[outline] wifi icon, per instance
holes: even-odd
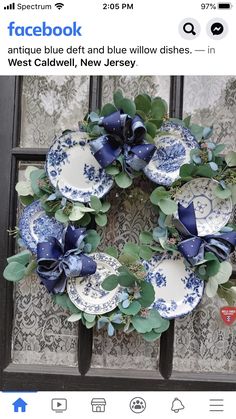
[[[55,6],[55,8],[56,6],[59,10],[63,8],[64,4],[62,3],[56,3]]]

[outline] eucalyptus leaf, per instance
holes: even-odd
[[[117,109],[121,109],[122,105],[121,107],[121,103],[123,99],[123,95],[121,90],[117,90],[113,95],[113,101]]]
[[[111,166],[107,166],[105,169],[106,173],[110,175],[114,176],[120,173],[120,171],[118,167],[114,165],[109,165]]]
[[[157,128],[156,125],[148,121],[148,122],[145,123],[145,126],[149,135],[153,138],[155,138],[157,132]]]
[[[130,275],[125,273],[121,273],[118,277],[118,281],[121,286],[126,287],[131,287],[135,285],[134,277],[133,277]]]
[[[27,206],[34,202],[34,197],[32,195],[28,195],[26,196],[19,196],[20,202],[23,204],[21,205]]]
[[[159,120],[162,120],[164,117],[167,111],[167,107],[166,103],[163,99],[159,98],[155,98],[152,102],[151,107],[151,112],[152,118]]]
[[[101,239],[100,235],[95,231],[97,230],[88,230],[87,233],[87,235],[84,240],[86,244],[87,243],[90,243],[92,247],[91,252],[94,252],[97,248],[100,243]]]
[[[124,172],[122,172],[115,176],[115,181],[117,185],[121,188],[125,189],[131,186],[132,184],[132,179]]]
[[[8,264],[12,262],[17,262],[23,265],[27,265],[30,261],[32,257],[32,253],[28,250],[24,250],[12,256],[7,258],[7,260]]]
[[[4,278],[9,281],[16,282],[17,282],[24,278],[26,271],[26,267],[22,264],[18,262],[12,261],[14,262],[9,263],[5,269],[3,273]]]
[[[206,285],[205,290],[206,293],[209,298],[213,298],[216,295],[218,287],[218,283],[216,279],[214,277],[210,277]]]
[[[153,238],[152,233],[147,231],[144,231],[140,233],[139,239],[141,243],[146,244],[151,244],[153,242]]]
[[[106,214],[102,214],[100,213],[95,215],[95,220],[96,224],[100,226],[100,227],[104,227],[107,223],[107,216]]]
[[[32,196],[33,195],[33,191],[31,185],[32,184],[28,181],[20,181],[16,184],[15,189],[20,196],[24,197],[28,196]]]
[[[169,215],[174,214],[177,210],[177,203],[174,201],[168,198],[164,198],[160,200],[159,205],[159,206],[161,210],[164,214]]]
[[[39,180],[45,173],[46,172],[42,169],[37,169],[39,170],[35,170],[30,173],[30,177],[31,185],[33,191],[35,195],[39,197],[43,194],[39,186]]]
[[[134,102],[129,99],[124,98],[120,103],[120,109],[122,109],[124,113],[125,113],[132,117],[133,118],[135,116],[136,112],[136,107]]]
[[[118,250],[114,247],[111,246],[107,247],[104,251],[104,252],[113,257],[117,259],[118,257]]]
[[[215,196],[221,199],[228,199],[232,194],[231,189],[227,187],[226,188],[222,188],[222,187],[219,183],[214,190],[214,192]]]
[[[118,306],[121,312],[127,315],[135,315],[139,312],[141,308],[141,304],[137,301],[135,301],[135,300],[131,302],[128,308],[124,308],[120,302]]]
[[[154,254],[154,253],[151,248],[147,245],[141,245],[140,248],[140,252],[139,254],[140,258],[141,258],[145,260],[150,260]]]
[[[150,306],[154,302],[155,296],[155,292],[153,286],[145,281],[142,281],[140,285],[141,289],[140,294],[141,294],[141,298],[139,299],[138,300],[142,307],[142,308],[146,308]]]
[[[145,115],[147,115],[151,109],[151,102],[149,98],[146,96],[141,94],[136,97],[135,98],[135,102],[136,108],[138,111],[142,111]]]
[[[69,215],[69,220],[72,221],[77,221],[81,219],[82,217],[83,219],[84,214],[79,207],[75,206],[73,206],[71,213]]]
[[[100,211],[100,212],[104,213],[108,212],[111,207],[111,204],[108,202],[104,202],[103,204],[102,202],[102,207]]]
[[[104,280],[101,285],[103,289],[107,291],[111,291],[117,287],[118,285],[118,276],[115,275],[111,275],[104,279]]]
[[[76,313],[78,314],[73,314],[68,318],[67,319],[68,322],[75,322],[80,320],[82,316],[82,313]]]
[[[146,341],[149,342],[153,342],[160,338],[161,334],[162,333],[156,333],[156,332],[152,330],[152,331],[144,333],[141,334],[142,338]]]
[[[94,322],[95,318],[96,320],[96,315],[84,312],[83,311],[83,316],[86,321],[90,323]]]
[[[101,210],[102,206],[102,204],[100,200],[97,196],[91,196],[90,200],[90,204],[91,208],[95,210],[97,212],[99,212]]]
[[[56,220],[62,223],[67,223],[69,221],[69,217],[65,214],[64,213],[62,209],[60,209],[55,212],[55,216]]]
[[[210,278],[214,278],[218,284],[223,284],[228,281],[232,274],[232,267],[231,263],[227,261],[222,261],[224,262],[221,262],[219,270],[217,274]]]
[[[96,320],[95,320],[92,322],[85,321],[85,325],[87,329],[91,329],[95,326],[96,322]]]
[[[138,259],[139,258],[139,254],[140,248],[137,244],[130,243],[126,243],[123,248],[123,253],[128,254]]]
[[[225,160],[226,162],[228,167],[232,167],[236,166],[236,153],[235,151],[231,151],[225,156]]]
[[[233,185],[228,185],[229,189],[230,187],[231,192],[231,196],[233,205],[236,205],[236,184],[231,184]]]
[[[26,180],[30,181],[30,176],[33,171],[38,170],[38,167],[34,166],[28,166],[25,171],[24,175]]]
[[[108,116],[113,113],[117,111],[116,107],[113,104],[109,103],[105,105],[104,105],[101,111],[101,116]]]

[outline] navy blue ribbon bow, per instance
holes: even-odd
[[[100,118],[99,125],[103,127],[108,134],[102,136],[90,142],[91,149],[94,156],[100,165],[104,168],[112,164],[122,153],[124,156],[124,168],[129,175],[132,176],[133,172],[142,170],[150,161],[154,153],[156,148],[154,144],[145,143],[144,138],[146,133],[146,129],[141,118],[137,115],[133,118],[126,114],[122,113],[122,111],[117,111],[106,117]]]
[[[211,252],[215,254],[220,261],[225,261],[234,250],[236,245],[236,232],[234,231],[221,234],[207,235],[203,237],[199,237],[196,223],[196,219],[194,207],[192,202],[186,209],[178,202],[178,213],[179,219],[174,221],[176,227],[180,233],[183,239],[178,245],[178,250],[184,257],[188,261],[190,265],[194,266],[202,262],[204,259],[205,252]]]
[[[62,244],[54,237],[49,237],[48,241],[39,243],[37,245],[37,263],[38,261],[37,273],[46,287],[48,291],[56,294],[65,292],[66,282],[68,277],[74,277],[90,275],[95,273],[97,265],[93,259],[83,254],[83,241],[86,236],[86,229],[82,228],[77,229],[71,226],[68,226],[63,236]]]

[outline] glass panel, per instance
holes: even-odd
[[[77,325],[66,321],[68,314],[60,307],[52,303],[52,299],[44,287],[40,285],[39,279],[36,274],[16,284],[14,292],[14,312],[13,331],[12,358],[14,363],[29,364],[45,364],[74,366],[77,362]],[[19,168],[19,179],[22,179],[25,168],[29,165],[38,165],[34,163],[20,163]],[[23,208],[19,204],[18,209],[19,216]]]
[[[221,319],[220,314],[220,307],[228,304],[217,297],[213,299],[209,299],[205,297],[202,302],[193,313],[185,318],[176,320],[175,325],[175,340],[174,369],[177,371],[189,371],[200,372],[204,371],[232,373],[236,371],[236,324],[230,327],[225,325]],[[214,139],[220,142],[224,142],[228,144],[228,148],[236,150],[236,144],[235,140],[236,134],[236,77],[210,77],[188,76],[185,77],[184,108],[185,114],[192,114],[194,122],[209,126],[214,124]],[[232,259],[236,264],[236,256]]]
[[[139,233],[143,230],[153,229],[155,222],[155,218],[148,197],[143,193],[148,191],[149,182],[145,181],[137,184],[137,190],[123,191],[113,189],[108,198],[112,204],[112,208],[109,214],[109,220],[108,225],[103,233],[103,242],[107,245],[116,245],[120,250],[127,241],[138,242]],[[126,335],[118,333],[116,337],[108,338],[106,332],[96,332],[94,338],[94,347],[92,361],[92,367],[133,369],[154,370],[157,368],[157,362],[159,354],[159,341],[152,343],[145,342],[141,337],[134,334]],[[169,102],[170,77],[166,77],[152,76],[154,77],[144,76],[137,77],[125,76],[123,77],[103,77],[103,103],[111,102],[114,91],[121,89],[126,96],[131,97],[143,92],[148,93],[152,96],[161,96]]]
[[[88,110],[89,96],[89,76],[83,76],[78,77],[68,76],[54,76],[42,77],[28,76],[23,78],[22,105],[21,137],[20,144],[21,147],[46,147],[50,146],[55,136],[65,129],[78,129],[78,121],[82,120]]]

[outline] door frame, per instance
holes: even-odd
[[[79,326],[79,336],[86,344],[89,350],[84,350],[83,345],[79,346],[78,352],[79,362],[79,368],[62,366],[13,364],[11,359],[13,311],[14,307],[12,283],[5,280],[1,274],[0,313],[0,330],[1,334],[0,347],[0,365],[1,369],[0,382],[0,389],[13,391],[30,390],[52,390],[56,391],[85,390],[105,390],[174,391],[206,390],[217,391],[236,391],[236,374],[208,373],[172,373],[174,334],[174,321],[172,321],[170,329],[162,335],[160,346],[160,363],[156,371],[147,371],[114,369],[95,369],[90,367],[92,352],[92,333]],[[8,226],[15,226],[16,220],[17,197],[15,191],[15,184],[17,176],[17,168],[19,160],[32,161],[41,161],[45,159],[46,149],[19,149],[20,137],[22,77],[0,76],[0,121],[1,125],[0,138],[0,157],[1,167],[0,188],[2,199],[0,210],[0,269],[2,273],[6,265],[6,258],[14,253],[15,241],[7,232]],[[183,108],[183,98],[184,78],[179,76],[171,76],[170,109],[171,116],[181,117]],[[90,77],[90,110],[101,104],[102,90],[102,77]]]

